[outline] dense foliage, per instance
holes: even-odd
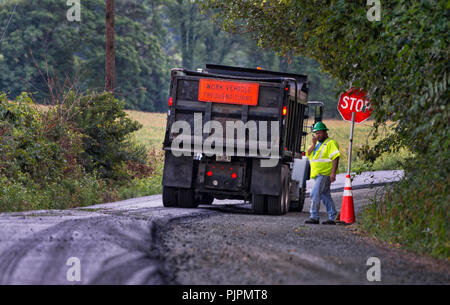
[[[405,164],[406,172],[405,182],[395,186],[390,196],[378,203],[385,206],[375,210],[377,220],[385,219],[402,227],[408,227],[411,223],[405,215],[410,215],[414,220],[429,219],[426,215],[432,214],[439,226],[426,225],[427,232],[441,248],[432,253],[448,253],[448,239],[444,242],[442,235],[442,223],[448,233],[448,212],[450,197],[448,188],[444,187],[448,182],[450,164],[449,137],[448,129],[450,121],[449,84],[449,2],[445,0],[435,1],[411,1],[407,0],[381,1],[381,21],[370,21],[367,17],[370,8],[365,1],[285,0],[250,1],[246,0],[203,0],[204,7],[217,12],[215,20],[221,20],[226,30],[249,32],[260,46],[271,48],[282,53],[306,55],[318,61],[325,70],[338,80],[341,91],[354,86],[368,90],[374,110],[373,115],[378,127],[390,120],[394,122],[393,133],[372,148],[365,151],[367,159],[372,161],[383,152],[389,152],[405,147],[416,155]],[[398,226],[385,226],[384,230],[399,230]],[[400,198],[404,202],[407,197],[409,201],[398,208]],[[386,216],[386,210],[399,212]],[[411,226],[416,230],[422,230],[424,226]],[[420,192],[421,196],[403,196]],[[419,188],[427,188],[423,193]],[[418,239],[423,235],[415,234]]]
[[[66,97],[62,105],[58,106],[55,111],[59,111],[63,113],[60,117],[66,118],[69,123],[76,128],[82,136],[82,146],[83,150],[80,154],[80,162],[88,173],[95,171],[103,178],[107,178],[117,180],[128,176],[127,175],[125,163],[131,162],[145,164],[146,160],[146,148],[142,145],[135,144],[129,136],[142,127],[139,123],[130,119],[124,111],[124,101],[113,98],[111,94],[88,94],[84,96],[77,96],[74,92],[70,92]]]
[[[166,112],[171,68],[180,67],[191,69],[202,68],[208,63],[253,67],[298,73],[309,74],[311,82],[311,99],[324,101],[327,105],[327,115],[336,116],[334,82],[328,74],[320,72],[318,63],[300,56],[282,57],[269,50],[260,49],[248,35],[235,35],[224,32],[219,23],[212,22],[211,13],[201,14],[197,1],[183,0],[116,0],[116,94],[126,101],[126,109]],[[105,43],[105,0],[91,0],[81,1],[81,21],[69,22],[66,17],[68,8],[65,1],[43,0],[30,0],[26,1],[4,0],[0,2],[0,19],[4,21],[0,28],[5,35],[0,45],[0,88],[14,98],[23,91],[33,92],[37,101],[55,104],[64,90],[76,88],[83,90],[104,89]]]
[[[120,198],[117,194],[112,196],[117,189],[130,183],[136,177],[145,178],[154,173],[147,161],[147,151],[142,147],[133,143],[130,138],[131,133],[138,129],[140,125],[128,118],[123,109],[123,102],[115,99],[109,94],[91,94],[80,96],[70,93],[62,104],[45,110],[35,105],[29,96],[24,93],[18,96],[15,101],[9,101],[5,93],[1,93],[0,101],[0,211],[13,211],[29,209],[54,208],[64,208],[92,204]],[[132,184],[131,190],[137,187]]]
[[[387,186],[384,191],[383,197],[373,198],[373,203],[365,208],[359,221],[365,231],[376,236],[380,239],[394,244],[399,244],[410,250],[432,255],[446,259],[450,257],[449,236],[449,227],[450,211],[448,206],[450,178],[443,177],[430,183],[434,178],[434,174],[430,171],[423,171],[420,179],[413,175],[409,175],[397,184]]]
[[[74,88],[104,90],[105,47],[105,0],[91,0],[81,1],[81,21],[68,22],[66,13],[70,7],[66,5],[66,1],[43,0],[17,1],[6,1],[0,5],[0,19],[6,21],[2,27],[5,37],[0,46],[0,88],[14,98],[23,91],[33,92],[35,98],[41,102],[56,103],[63,91]],[[161,47],[161,42],[157,34],[148,29],[154,12],[142,2],[120,0],[115,2],[117,7],[116,26],[116,69],[117,95],[127,100],[127,108],[153,111],[164,110],[168,87],[167,80],[167,61]],[[7,29],[6,24],[12,14],[11,21]]]
[[[449,81],[448,67],[450,33],[448,19],[448,1],[437,1],[433,4],[429,1],[409,1],[403,0],[383,2],[381,22],[369,22],[366,15],[368,8],[365,3],[352,1],[258,1],[236,0],[223,1],[207,0],[208,6],[219,11],[215,19],[222,19],[227,30],[250,32],[262,47],[269,47],[284,53],[304,54],[317,60],[325,70],[338,79],[342,89],[358,87],[368,90],[375,110],[373,114],[379,124],[391,120],[396,122],[395,134],[378,147],[380,150],[393,148],[393,144],[405,145],[421,155],[432,151],[439,152],[436,158],[441,162],[450,162],[447,154],[449,142],[447,130],[450,110],[448,85]]]

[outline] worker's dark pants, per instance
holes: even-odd
[[[327,210],[328,216],[330,220],[335,220],[337,213],[334,202],[332,198],[330,189],[331,181],[329,176],[325,176],[318,174],[315,179],[315,183],[311,193],[311,204],[310,213],[312,219],[319,219],[319,213],[320,203],[322,200]]]

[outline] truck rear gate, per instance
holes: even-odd
[[[163,179],[163,202],[165,206],[195,207],[200,203],[210,203],[215,198],[223,199],[228,198],[251,200],[256,213],[284,214],[288,209],[290,199],[299,200],[288,196],[293,185],[298,185],[299,181],[291,181],[291,168],[295,159],[301,159],[302,154],[301,150],[308,89],[307,76],[301,75],[214,65],[207,65],[206,70],[199,72],[182,69],[173,69],[171,75],[170,98],[166,131],[163,147],[166,152]],[[261,160],[267,160],[274,155],[276,159],[273,167],[262,166]],[[278,144],[277,151],[272,150]],[[272,124],[279,128],[272,128]]]

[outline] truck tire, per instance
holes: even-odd
[[[263,215],[267,213],[267,204],[266,197],[268,196],[262,195],[257,195],[253,194],[252,197],[252,209],[254,214],[256,214]]]
[[[301,188],[299,191],[300,194],[299,199],[298,212],[302,212],[303,210],[305,200],[306,196],[306,184],[305,187]]]
[[[163,186],[163,190],[162,194],[163,204],[164,207],[178,207],[178,189],[173,187],[171,187]]]
[[[299,188],[299,200],[293,201],[291,201],[289,211],[294,212],[302,212],[303,210],[305,199],[306,194],[306,190],[305,188],[301,188],[300,190]]]
[[[282,188],[280,196],[267,196],[267,210],[269,215],[282,215],[286,214],[289,209],[289,198],[290,174],[289,170],[287,166],[283,166],[281,175],[282,181]]]
[[[268,210],[268,214],[271,215],[281,215],[283,214],[283,210],[282,206],[281,201],[282,196],[268,196],[267,200]]]
[[[201,193],[198,199],[198,203],[200,204],[211,205],[213,203],[214,199],[214,197],[212,195],[203,193],[202,195]]]
[[[182,208],[195,208],[198,206],[198,202],[195,199],[195,194],[193,189],[178,188],[178,206]]]

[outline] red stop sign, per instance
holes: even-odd
[[[361,89],[353,89],[353,88],[341,94],[338,105],[338,110],[344,120],[351,121],[352,113],[353,111],[355,114],[355,123],[360,123],[366,120],[370,117],[372,110],[370,101],[367,97],[367,92]]]

